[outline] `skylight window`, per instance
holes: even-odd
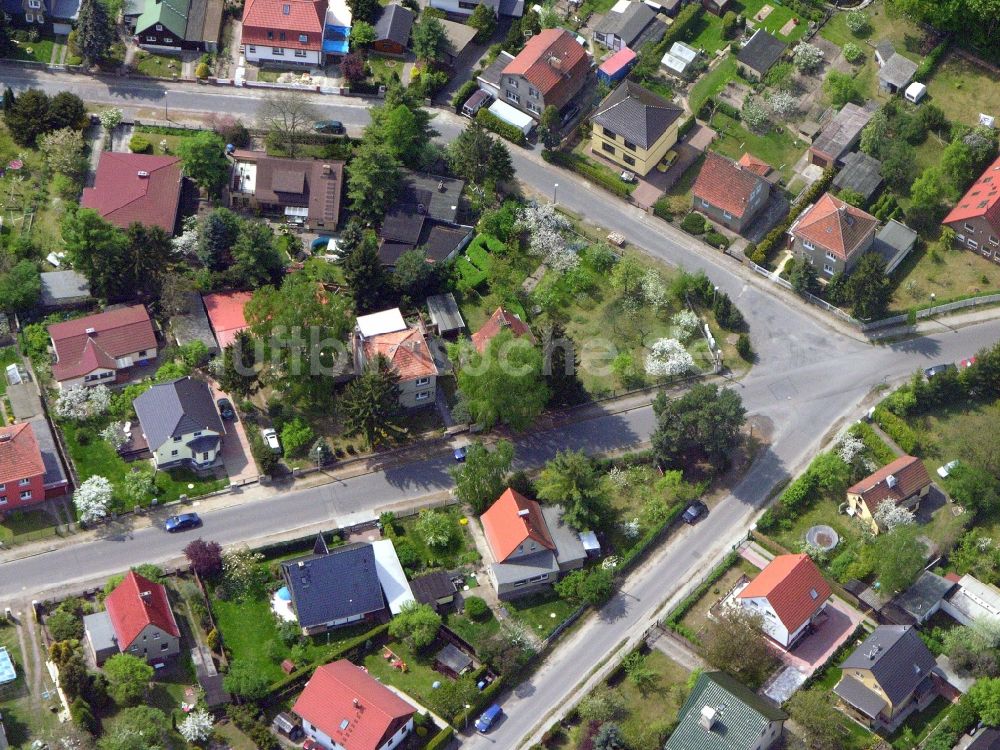
[[[282,7],[282,13],[287,16],[290,15],[290,4],[284,4]]]

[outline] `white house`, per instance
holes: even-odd
[[[185,465],[197,470],[214,467],[221,459],[222,437],[226,432],[208,385],[189,376],[169,382],[156,384],[136,398],[133,403],[144,436],[157,467],[162,468]]]

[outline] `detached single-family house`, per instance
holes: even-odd
[[[210,52],[217,51],[221,28],[224,6],[224,0],[145,0],[143,12],[137,18],[134,31],[135,38],[141,47],[191,50]]]
[[[922,710],[931,704],[939,692],[933,672],[936,663],[933,656],[912,626],[881,625],[841,664],[842,676],[834,690],[842,706],[851,717],[874,730],[892,731],[914,710]]]
[[[928,493],[931,486],[931,479],[922,461],[918,458],[911,456],[902,456],[848,488],[847,495],[848,513],[856,516],[869,526],[874,534],[878,534],[881,530],[874,517],[882,503],[887,501],[911,510],[918,508],[921,501]]]
[[[80,0],[5,0],[0,7],[0,12],[5,12],[19,25],[23,24],[32,27],[49,30],[56,35],[67,35],[72,31],[79,14]]]
[[[942,224],[954,230],[956,243],[995,261],[1000,261],[1000,158],[997,158],[970,187],[959,201],[943,220]]]
[[[515,338],[525,337],[534,345],[535,339],[528,325],[516,314],[508,311],[502,307],[498,307],[482,327],[472,334],[471,341],[477,352],[481,354],[485,352],[490,342],[504,330],[510,330]]]
[[[325,750],[388,750],[402,746],[405,739],[413,729],[413,719],[416,709],[361,668],[344,659],[316,668],[291,710],[302,719],[302,730]]]
[[[778,708],[753,692],[723,671],[701,673],[680,711],[676,728],[664,746],[664,750],[768,750],[781,736],[786,715]]]
[[[918,67],[917,63],[897,53],[889,40],[882,40],[876,46],[875,58],[879,66],[878,77],[880,90],[890,94],[904,91],[912,79]]]
[[[693,209],[708,216],[711,220],[739,233],[743,232],[760,213],[767,203],[770,193],[770,184],[756,167],[746,167],[714,152],[707,152],[704,162],[693,187]]]
[[[763,631],[782,648],[791,649],[799,639],[808,633],[825,608],[832,592],[830,587],[811,558],[805,554],[787,554],[775,557],[737,596],[737,600],[744,610],[758,614],[763,618]]]
[[[500,598],[509,599],[537,591],[556,582],[562,572],[582,567],[587,555],[577,534],[562,521],[562,509],[557,506],[543,506],[508,487],[480,518],[493,561],[489,568],[490,579]]]
[[[383,265],[393,268],[400,256],[409,251],[421,248],[430,262],[443,262],[456,256],[472,239],[473,227],[457,223],[460,201],[465,182],[461,180],[423,173],[404,171],[399,192],[393,205],[384,217],[379,232],[380,241],[378,254]]]
[[[64,309],[85,306],[93,300],[87,278],[78,272],[71,270],[61,270],[40,273],[42,287],[39,303],[43,310]]]
[[[626,47],[637,49],[648,43],[656,43],[664,36],[667,27],[653,8],[642,2],[634,2],[630,0],[619,0],[594,28],[593,38],[595,42],[611,50],[616,51]]]
[[[408,47],[410,34],[414,21],[414,13],[409,9],[393,3],[384,7],[375,25],[376,38],[372,45],[374,50],[384,54],[399,55],[404,55]]]
[[[170,605],[165,587],[161,584],[153,582],[134,571],[129,571],[122,582],[105,598],[105,610],[85,617],[85,629],[88,645],[98,665],[115,653],[128,653],[150,662],[161,662],[180,653],[180,631]]]
[[[222,441],[226,431],[217,409],[211,390],[207,383],[188,376],[170,382],[154,384],[132,402],[144,436],[158,469],[182,466],[201,471],[216,467],[222,461]]]
[[[786,43],[772,35],[762,28],[758,28],[736,55],[738,69],[750,79],[762,79],[770,69],[783,55],[787,47]]]
[[[822,278],[829,278],[838,273],[849,274],[861,256],[872,248],[878,220],[866,212],[843,201],[829,193],[825,193],[817,201],[798,217],[789,230],[792,240],[792,250],[798,257],[806,259],[818,269],[822,269]]]
[[[414,408],[434,403],[438,369],[421,327],[411,327],[406,324],[398,308],[358,317],[353,337],[354,358],[356,373],[360,376],[366,365],[381,355],[385,357],[394,371],[399,375],[399,402],[405,408]]]
[[[93,187],[84,188],[81,199],[81,207],[94,209],[107,221],[123,229],[136,222],[149,226],[159,226],[170,235],[174,233],[180,199],[182,180],[180,158],[173,156],[160,156],[103,151],[100,156]]]
[[[574,35],[565,29],[552,28],[543,30],[529,39],[522,51],[507,64],[501,73],[498,99],[538,120],[548,105],[560,110],[581,90],[587,81],[590,65],[589,57]]]
[[[52,367],[52,373],[61,389],[82,385],[110,384],[134,365],[146,365],[157,357],[157,341],[149,315],[145,307],[141,304],[126,306],[116,309],[51,325],[48,330],[56,360]]]
[[[683,113],[682,108],[626,79],[603,100],[592,117],[592,151],[640,175],[647,175],[677,142],[679,121]]]
[[[311,555],[282,562],[281,573],[290,594],[292,606],[304,635],[313,635],[366,620],[378,619],[385,612],[386,605],[378,574],[373,546],[366,543],[355,543],[329,549],[320,535]]]
[[[827,122],[813,139],[809,151],[811,163],[824,168],[836,165],[842,165],[845,155],[853,150],[860,138],[861,132],[878,109],[878,103],[869,100],[863,107],[849,102],[832,118]]]
[[[0,428],[0,516],[17,509],[45,500],[45,464],[31,423],[27,422]]]
[[[334,160],[296,159],[270,157],[265,152],[237,150],[233,155],[233,166],[229,187],[230,207],[282,217],[287,223],[299,225],[323,235],[335,232],[339,219],[339,212],[343,182],[343,162]]]
[[[247,0],[243,8],[241,41],[246,61],[257,64],[294,67],[301,66],[315,67],[324,64],[323,44],[327,4],[326,0]]]

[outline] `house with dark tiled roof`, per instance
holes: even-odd
[[[394,3],[384,7],[375,25],[376,38],[372,45],[373,50],[386,54],[403,55],[406,51],[409,44],[410,33],[414,22],[414,13],[409,9]]]
[[[593,40],[614,52],[626,47],[638,49],[647,44],[660,42],[668,27],[651,6],[631,0],[619,0],[594,27]]]
[[[705,159],[692,190],[694,210],[704,214],[713,221],[739,233],[743,232],[760,213],[767,203],[770,193],[770,184],[754,166],[746,167],[714,152],[707,152]]]
[[[5,0],[0,6],[0,12],[5,12],[20,25],[45,31],[49,31],[57,35],[67,35],[71,32],[79,14],[80,0]]]
[[[417,709],[362,669],[344,658],[335,662],[318,667],[295,702],[292,711],[302,719],[302,727],[306,735],[328,750],[389,750],[403,745],[406,738],[413,730],[413,717]]]
[[[735,596],[742,609],[762,616],[763,631],[782,648],[790,649],[805,635],[810,632],[814,624],[825,608],[832,592],[830,587],[811,558],[805,554],[788,554],[777,556],[746,586]]]
[[[144,305],[132,305],[51,325],[48,330],[56,361],[52,366],[52,373],[61,389],[79,385],[87,386],[113,383],[120,374],[124,374],[133,366],[147,364],[157,356],[157,339],[148,313]]]
[[[241,39],[247,61],[262,65],[268,64],[288,67],[321,65],[324,61],[323,44],[327,6],[326,0],[247,0],[243,9]]]
[[[742,47],[736,55],[737,67],[746,76],[750,79],[762,79],[770,69],[783,55],[787,47],[786,43],[772,35],[762,28],[758,28],[751,37]]]
[[[882,625],[875,629],[841,665],[842,677],[834,689],[842,708],[854,719],[875,730],[893,731],[910,713],[927,708],[940,693],[934,673],[935,659],[912,626]]]
[[[927,496],[931,486],[931,479],[922,461],[918,458],[911,456],[902,456],[848,488],[847,493],[848,513],[855,516],[870,527],[873,533],[877,534],[882,530],[876,522],[874,517],[882,503],[887,501],[911,510],[918,508],[922,499]]]
[[[535,339],[528,325],[515,313],[509,311],[502,307],[498,307],[486,322],[471,337],[471,341],[477,352],[481,354],[485,352],[490,342],[503,330],[509,330],[515,338],[525,338],[534,344]]]
[[[954,230],[956,244],[1000,262],[1000,158],[997,158],[980,176],[971,186],[943,220],[942,224]]]
[[[0,428],[0,514],[43,501],[45,497],[45,464],[32,425],[28,422]]]
[[[629,80],[625,80],[603,100],[592,117],[592,151],[640,175],[646,175],[662,160],[677,141],[679,121],[683,112],[682,108]]]
[[[829,193],[825,193],[814,204],[806,209],[795,221],[789,231],[792,241],[792,250],[798,257],[807,259],[818,270],[823,269],[819,277],[828,279],[838,273],[849,274],[863,254],[872,248],[878,224],[877,219],[861,209],[850,205]]]
[[[372,621],[382,616],[387,608],[378,575],[374,550],[369,543],[353,543],[329,549],[322,537],[318,537],[312,555],[281,562],[281,573],[290,594],[292,606],[304,635],[313,635],[366,620]]]
[[[856,192],[866,203],[871,200],[882,185],[883,179],[881,174],[882,162],[862,152],[858,151],[849,153],[843,158],[844,165],[834,178],[833,185],[836,190],[850,190]]]
[[[127,653],[150,662],[161,662],[180,653],[180,631],[170,605],[165,586],[148,579],[134,571],[129,571],[122,582],[105,598],[105,610],[84,618],[86,640],[96,663],[100,664],[116,652]]]
[[[572,33],[564,29],[553,28],[544,30],[529,39],[522,51],[509,62],[501,73],[499,99],[538,120],[548,105],[560,110],[580,91],[587,81],[591,59]]]
[[[213,468],[221,462],[223,436],[226,432],[209,386],[204,382],[189,376],[165,383],[156,383],[134,400],[133,405],[145,440],[159,469],[185,465],[197,471]]]
[[[781,736],[786,715],[774,705],[751,691],[726,673],[719,671],[701,673],[679,713],[676,727],[664,746],[664,750],[767,750],[778,741]]]
[[[81,207],[96,210],[105,220],[123,229],[136,222],[149,226],[159,226],[170,235],[174,233],[181,193],[182,179],[180,158],[172,156],[158,156],[105,151],[101,153],[93,187],[83,188]]]
[[[508,487],[480,518],[492,559],[489,569],[490,580],[501,599],[510,599],[540,590],[555,583],[562,572],[582,567],[587,555],[578,534],[564,522],[561,507],[550,505],[543,506]]]
[[[192,50],[212,52],[217,50],[221,30],[224,0],[144,0],[142,10],[136,21],[134,31],[139,44],[144,47]]]
[[[461,195],[465,184],[462,180],[404,170],[398,195],[391,209],[386,213],[379,230],[379,258],[385,266],[394,267],[400,256],[409,251],[419,248],[425,251],[428,261],[440,263],[453,258],[466,247],[473,237],[473,227],[457,223]]]
[[[356,374],[360,375],[366,367],[380,356],[384,357],[399,377],[399,403],[407,409],[433,404],[438,369],[421,327],[407,326],[398,308],[358,317],[353,337],[353,345]]]

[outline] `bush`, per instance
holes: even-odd
[[[475,596],[468,596],[464,602],[464,613],[473,620],[479,620],[484,619],[487,614],[490,610],[486,602],[482,598]]]
[[[738,353],[746,362],[751,363],[754,361],[755,357],[751,343],[748,335],[744,333],[741,333],[737,340],[736,348]]]
[[[505,139],[513,143],[522,147],[526,145],[527,141],[526,137],[520,129],[501,120],[484,108],[479,110],[476,116],[476,121],[486,129],[496,133]]]
[[[706,243],[720,249],[726,249],[730,243],[728,239],[720,233],[713,230],[711,230],[706,233],[704,238]]]
[[[622,182],[619,175],[607,168],[588,159],[580,154],[546,150],[542,152],[543,159],[575,172],[598,184],[619,197],[626,197],[631,193],[628,185]]]
[[[923,58],[914,74],[914,80],[924,82],[933,72],[944,53],[948,50],[949,42],[947,39],[935,47]]]
[[[462,106],[474,92],[478,89],[478,83],[474,80],[467,81],[456,91],[451,100],[451,104],[456,113],[460,114]]]
[[[672,220],[673,216],[670,201],[667,197],[662,197],[655,202],[653,206],[653,213],[658,217],[668,222]]]
[[[917,434],[904,420],[881,405],[874,411],[874,419],[879,425],[905,453],[912,454],[919,450],[920,444]]]
[[[696,123],[696,117],[692,115],[681,124],[678,129],[678,138],[682,137],[692,130]]]
[[[687,613],[729,569],[738,559],[738,553],[730,552],[699,586],[673,609],[669,613],[664,620],[663,624],[690,639],[689,635],[682,631],[687,629],[680,625],[680,622]]]
[[[270,476],[279,467],[279,457],[265,443],[258,429],[251,427],[246,432],[253,456],[261,473]]]
[[[864,57],[864,51],[859,45],[849,41],[842,49],[845,59],[852,64],[860,62]]]
[[[203,80],[208,78],[211,72],[209,65],[204,62],[200,62],[197,66],[195,70],[195,74],[196,78]]]
[[[723,39],[731,39],[735,37],[737,32],[737,15],[732,11],[727,11],[724,15],[721,22],[721,31]]]
[[[142,154],[152,154],[153,150],[153,145],[151,141],[144,136],[139,134],[134,134],[129,141],[129,148],[131,152]]]
[[[692,212],[685,216],[681,223],[681,228],[688,233],[695,235],[699,235],[704,233],[706,229],[706,221],[703,215],[696,212]]]

